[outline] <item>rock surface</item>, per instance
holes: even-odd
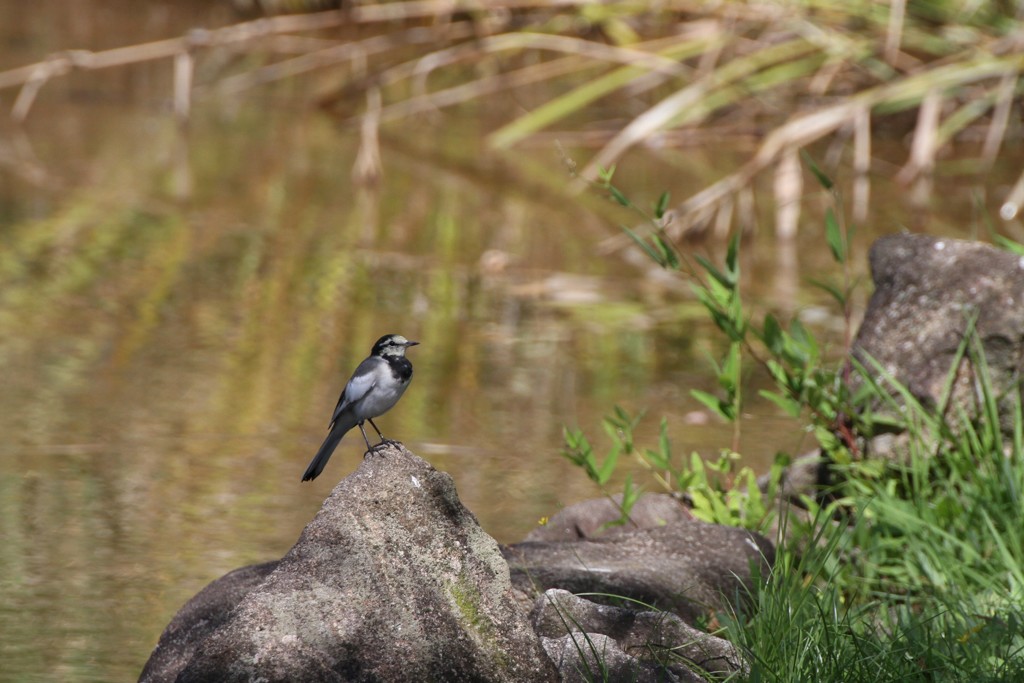
[[[196,681],[554,681],[558,676],[525,614],[519,611],[513,597],[508,570],[495,541],[481,530],[474,516],[459,502],[452,479],[398,445],[390,445],[370,454],[356,472],[340,482],[293,547],[264,581],[242,598],[225,622],[201,643],[176,680],[185,683]]]
[[[766,576],[775,556],[774,546],[761,536],[742,529],[709,524],[691,519],[684,519],[663,527],[619,531],[598,538],[556,542],[525,542],[506,547],[503,551],[511,569],[513,582],[519,590],[532,597],[550,588],[559,588],[575,593],[603,593],[630,598],[676,614],[691,624],[710,613],[727,607],[727,602],[744,599],[755,585],[755,567],[760,576]]]
[[[229,614],[244,597],[261,583],[278,565],[277,560],[237,569],[212,582],[185,604],[174,617],[161,636],[139,679],[140,683],[155,683],[161,681],[173,681],[179,672],[191,658],[202,641],[227,621]]]
[[[1012,407],[1013,395],[1021,393],[1020,374],[1024,366],[1024,258],[981,243],[920,235],[901,234],[881,238],[872,245],[869,257],[875,288],[854,343],[854,354],[862,363],[870,355],[927,407],[939,407],[955,357],[974,316],[996,395],[1006,396],[1004,408]],[[966,360],[959,366],[952,401],[976,414],[972,365]],[[879,374],[869,366],[870,375]]]
[[[679,522],[691,521],[693,517],[687,508],[672,496],[665,494],[645,494],[636,500],[630,511],[630,520],[626,525],[606,526],[620,518],[621,494],[617,494],[614,502],[607,498],[587,500],[567,507],[552,516],[546,524],[531,531],[524,541],[571,541],[640,529],[656,528]]]
[[[651,667],[622,651],[614,639],[599,633],[589,634],[569,634],[557,639],[547,638],[542,639],[545,650],[562,674],[562,683],[590,683],[597,681],[636,683],[706,683],[706,679],[688,670],[680,674],[661,668]]]
[[[705,680],[694,672],[693,668],[712,674],[727,675],[747,672],[746,664],[737,649],[729,642],[693,628],[671,613],[600,605],[565,591],[552,589],[539,596],[531,616],[536,631],[544,640],[545,648],[563,674],[563,680],[572,680],[573,672],[586,670],[596,664],[588,656],[596,650],[603,654],[610,680],[693,681]]]

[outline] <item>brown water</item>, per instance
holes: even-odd
[[[721,346],[682,282],[662,277],[621,253],[603,256],[595,247],[629,218],[599,196],[572,197],[559,150],[544,144],[499,156],[485,150],[480,137],[505,110],[501,103],[393,124],[382,130],[383,179],[375,191],[352,184],[359,132],[305,106],[309,93],[294,85],[198,101],[188,132],[182,135],[169,112],[170,64],[160,62],[97,74],[76,74],[48,83],[23,127],[4,122],[0,131],[0,513],[0,681],[109,681],[135,678],[169,617],[196,591],[231,568],[282,556],[336,482],[360,463],[360,436],[346,438],[321,478],[309,485],[298,481],[324,433],[340,387],[378,335],[396,331],[423,343],[411,351],[416,377],[401,404],[377,424],[455,479],[462,499],[500,542],[518,541],[543,516],[597,493],[583,475],[559,457],[563,425],[580,425],[601,444],[599,421],[616,404],[649,412],[641,437],[652,439],[664,414],[679,452],[713,455],[732,440],[731,426],[692,423],[700,409],[687,390],[713,388],[706,357]],[[0,4],[0,70],[27,64],[63,47],[102,48],[179,35],[190,27],[223,25],[232,17],[203,3],[78,2],[71,13],[63,1]],[[805,277],[835,277],[814,222],[794,247],[779,249],[765,229],[745,246],[751,300],[803,318],[835,345],[843,324]],[[680,199],[734,167],[750,150],[708,147],[631,154],[616,176],[634,198],[651,203],[664,188]],[[796,425],[755,402],[743,424],[741,450],[749,463],[762,468],[778,450],[797,454],[813,445]],[[924,220],[933,233],[967,235],[971,232],[971,187],[951,183]],[[882,183],[854,259],[863,273],[864,244],[916,216]],[[991,182],[998,187],[1015,172],[1011,165]],[[16,92],[3,91],[0,106],[8,109]]]

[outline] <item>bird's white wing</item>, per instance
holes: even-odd
[[[370,392],[377,383],[380,364],[386,362],[376,357],[369,357],[360,363],[347,384],[340,397],[332,418],[332,425],[343,411],[351,405],[360,401]]]

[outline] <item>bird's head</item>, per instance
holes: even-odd
[[[407,340],[404,336],[394,334],[382,336],[374,345],[370,355],[379,356],[404,356],[407,348],[418,344],[419,342]]]

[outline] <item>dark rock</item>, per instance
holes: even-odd
[[[336,488],[273,573],[241,600],[224,624],[204,641],[176,679],[182,683],[197,681],[557,681],[557,674],[523,612],[517,611],[507,567],[495,541],[481,530],[474,516],[459,502],[452,479],[396,444],[378,450]]]
[[[975,325],[997,396],[1004,396],[1002,415],[1008,415],[1021,390],[1020,375],[1024,361],[1024,258],[981,243],[920,235],[903,234],[877,239],[870,251],[871,274],[876,287],[854,343],[854,356],[868,367],[869,375],[880,375],[865,359],[872,356],[925,407],[940,407],[956,354],[975,315]],[[973,366],[967,358],[957,368],[951,404],[977,415]]]
[[[672,613],[600,605],[562,590],[549,590],[538,598],[531,617],[535,630],[545,639],[545,647],[558,665],[564,680],[573,669],[580,669],[586,660],[584,653],[592,647],[599,647],[602,653],[609,653],[605,661],[612,662],[620,671],[611,680],[703,680],[693,669],[712,674],[727,675],[747,672],[746,665],[738,650],[729,642],[693,628]]]
[[[804,495],[811,495],[828,488],[834,484],[832,473],[829,467],[829,460],[819,452],[816,451],[799,456],[782,469],[776,494],[786,499],[795,500]],[[771,474],[767,473],[757,478],[758,487],[762,493],[768,493],[771,482]]]
[[[227,621],[228,616],[241,599],[262,582],[278,565],[277,561],[238,568],[212,582],[186,603],[173,618],[162,634],[156,647],[140,675],[139,683],[154,683],[160,681],[173,681],[177,674],[192,657],[199,643]]]
[[[657,608],[674,612],[691,624],[710,612],[725,608],[727,602],[742,600],[750,593],[755,581],[754,568],[762,577],[774,561],[774,546],[763,537],[742,529],[686,520],[658,528],[626,531],[595,539],[560,542],[525,542],[506,547],[503,552],[512,570],[512,580],[518,589],[532,596],[551,588],[559,588],[575,593],[604,593],[640,601]]]
[[[552,516],[546,524],[531,531],[525,541],[569,541],[638,529],[656,528],[677,522],[694,519],[688,509],[672,496],[665,494],[643,494],[634,504],[630,511],[629,521],[625,525],[605,526],[620,519],[621,494],[617,494],[614,501],[607,498],[593,499],[569,506]]]

